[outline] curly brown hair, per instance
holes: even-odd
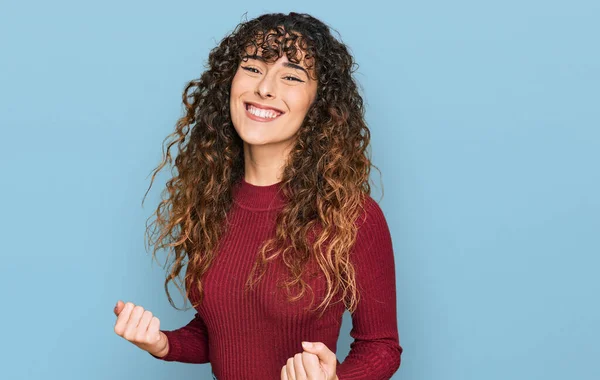
[[[175,253],[164,284],[170,304],[174,306],[167,285],[173,280],[178,289],[183,290],[176,280],[187,261],[185,281],[188,300],[192,283],[196,283],[199,299],[194,308],[203,300],[202,276],[209,268],[218,250],[220,238],[227,230],[227,214],[233,202],[233,188],[244,176],[243,142],[234,128],[230,114],[230,89],[233,77],[250,50],[259,51],[266,61],[272,62],[286,54],[289,61],[298,63],[298,52],[317,78],[317,94],[299,130],[284,167],[281,184],[286,203],[277,215],[275,236],[263,243],[246,284],[246,291],[252,288],[264,274],[268,263],[281,255],[290,275],[284,284],[288,292],[288,300],[293,301],[303,297],[307,286],[302,277],[305,266],[311,256],[315,258],[327,282],[326,297],[319,306],[325,308],[340,291],[347,308],[352,314],[359,300],[350,253],[355,242],[358,226],[357,221],[362,213],[366,196],[370,194],[369,176],[372,165],[369,152],[370,132],[365,122],[363,101],[353,75],[358,66],[344,44],[332,36],[329,26],[309,15],[292,12],[288,14],[266,14],[240,24],[210,52],[206,71],[199,78],[188,83],[182,96],[186,114],[177,121],[175,131],[163,141],[163,160],[155,169],[145,198],[158,172],[167,164],[172,164],[170,149],[177,143],[178,152],[175,162],[177,172],[166,184],[162,199],[153,216],[157,218],[145,226],[149,245],[154,245],[153,258],[160,248],[170,248],[168,257]],[[297,285],[301,291],[292,297],[288,289]]]

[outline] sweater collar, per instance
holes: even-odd
[[[233,191],[233,199],[240,207],[255,211],[272,210],[283,206],[285,202],[281,188],[283,182],[279,182],[271,185],[263,186],[254,185],[247,182],[243,176],[241,179],[236,185]]]

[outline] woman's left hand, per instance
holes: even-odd
[[[303,343],[304,352],[295,355],[287,360],[287,364],[282,367],[281,372],[281,380],[339,380],[336,374],[337,359],[335,353],[328,349],[326,345],[321,342],[311,342],[307,345]]]

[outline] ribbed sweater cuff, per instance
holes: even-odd
[[[168,342],[169,346],[169,350],[164,357],[159,357],[150,353],[154,357],[161,360],[168,361],[176,361],[180,355],[181,351],[181,347],[177,339],[174,338],[171,331],[160,330],[166,335]]]

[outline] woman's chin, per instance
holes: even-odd
[[[252,136],[241,136],[242,140],[244,141],[245,145],[254,146],[263,146],[274,142],[273,140],[266,136],[258,136],[254,135]]]
[[[255,128],[248,128],[238,132],[238,134],[244,143],[245,145],[256,146],[268,146],[272,147],[281,146],[283,147],[289,144],[294,139],[293,135],[287,138],[273,133],[275,131],[262,130],[258,130]]]
[[[252,145],[264,145],[278,142],[277,136],[274,136],[273,130],[269,130],[265,128],[261,128],[249,127],[237,133],[245,143]]]

